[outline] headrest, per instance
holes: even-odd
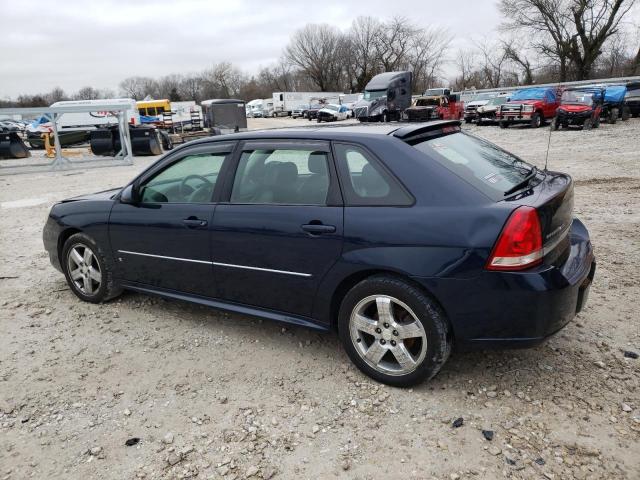
[[[297,167],[294,162],[284,162],[278,165],[278,182],[281,186],[294,184],[297,180],[298,176],[298,172]]]
[[[327,167],[326,154],[322,152],[311,152],[308,158],[308,168],[311,173],[316,173],[327,174]]]

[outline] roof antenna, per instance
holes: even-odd
[[[550,148],[551,136],[553,130],[554,130],[553,126],[553,122],[552,124],[549,128],[548,141],[546,153],[545,157],[544,172],[547,173],[548,161]],[[560,84],[557,84],[555,94],[557,99],[558,94],[560,90]],[[557,116],[557,111],[556,114]],[[554,121],[553,119],[552,122]]]

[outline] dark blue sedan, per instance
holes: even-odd
[[[381,382],[404,387],[434,376],[446,361],[454,344],[460,347],[533,346],[563,327],[583,308],[596,267],[587,228],[573,216],[573,182],[567,174],[539,170],[493,144],[460,131],[459,121],[440,121],[427,124],[370,125],[241,133],[193,142],[168,153],[123,188],[65,200],[53,206],[44,230],[44,243],[53,265],[64,273],[71,289],[82,300],[97,303],[114,298],[124,289],[202,304],[216,308],[324,330],[336,329],[349,356],[362,371]]]

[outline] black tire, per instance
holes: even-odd
[[[624,106],[622,109],[621,118],[622,121],[628,121],[631,115],[630,109],[628,106]]]
[[[539,112],[534,112],[531,117],[530,126],[533,128],[539,128],[544,122],[543,118]]]
[[[617,120],[618,120],[619,112],[617,108],[612,108],[609,113],[608,122],[610,124],[616,124]]]
[[[601,121],[600,117],[598,115],[594,120],[593,124],[593,128],[595,129],[599,128]]]
[[[385,123],[389,122],[389,114],[385,111],[380,117],[380,122]]]
[[[67,239],[62,249],[61,262],[66,279],[69,286],[75,295],[82,300],[91,303],[101,303],[112,299],[118,296],[122,293],[122,289],[113,278],[114,267],[109,255],[89,236],[83,233],[76,233]],[[96,262],[102,275],[102,280],[99,286],[93,294],[87,294],[81,291],[71,278],[69,270],[69,256],[72,249],[79,246],[82,247],[86,246],[92,251]]]
[[[592,119],[588,118],[584,121],[583,125],[583,129],[586,130],[591,130],[593,127],[593,123]]]
[[[470,118],[466,118],[465,116],[464,120],[465,124],[468,124],[472,123],[472,119]]]
[[[444,313],[438,305],[422,290],[398,277],[382,275],[375,275],[364,280],[354,286],[345,296],[341,304],[338,321],[340,339],[349,357],[362,372],[379,382],[398,387],[408,387],[432,378],[438,373],[449,357],[452,346],[449,325]],[[404,303],[414,312],[418,322],[423,326],[426,336],[426,353],[421,361],[411,372],[401,375],[386,374],[373,368],[362,359],[351,338],[350,327],[350,322],[352,311],[362,300],[375,295],[382,295],[392,297]]]
[[[508,128],[509,126],[509,122],[507,121],[500,121],[499,124],[500,128]]]
[[[552,130],[556,130],[557,131],[560,127],[560,122],[558,118],[559,117],[554,117],[552,121],[551,122],[551,126],[550,126]]]

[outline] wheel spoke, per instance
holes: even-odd
[[[374,320],[364,316],[360,314],[356,314],[353,318],[352,322],[357,330],[371,335],[375,335],[376,334],[375,330],[377,326],[377,322]]]
[[[83,264],[83,258],[79,253],[76,248],[73,248],[71,252],[71,253],[70,257],[75,264],[79,266]]]
[[[366,353],[365,352],[365,357],[375,365],[377,365],[387,351],[387,349],[381,346],[378,341],[374,341],[368,349]]]
[[[70,275],[73,280],[78,280],[82,278],[82,273],[80,268],[78,268],[70,272]]]
[[[402,368],[403,370],[415,367],[416,362],[410,352],[408,351],[403,343],[399,343],[395,347],[391,349],[392,353]]]
[[[93,255],[90,249],[85,247],[83,260],[84,258],[84,263],[89,266],[92,262],[92,259]]]
[[[398,340],[420,337],[424,336],[423,330],[420,326],[417,321],[410,322],[412,323],[401,325],[396,325],[395,328],[398,332]]]
[[[91,278],[87,275],[88,276],[83,277],[83,284],[85,292],[85,293],[89,294],[93,293],[93,289],[92,282]]]
[[[378,315],[379,322],[391,324],[394,320],[392,310],[392,303],[389,297],[376,297],[376,304]]]
[[[89,277],[95,281],[99,283],[101,282],[101,275],[99,271],[93,267],[90,267],[89,270]]]

